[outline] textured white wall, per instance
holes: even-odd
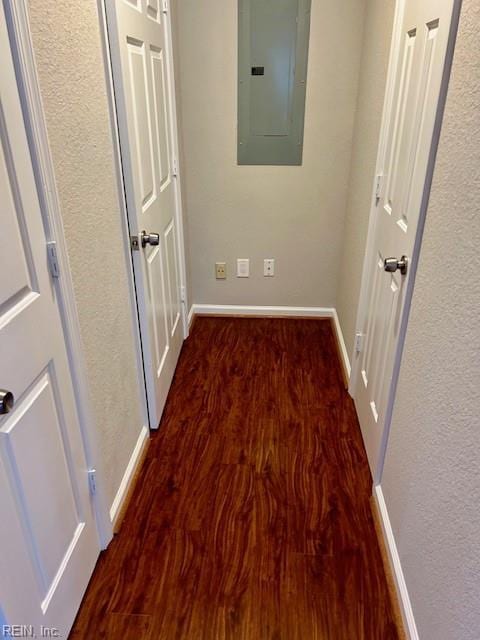
[[[194,303],[331,306],[335,304],[349,172],[363,28],[365,0],[312,0],[312,10],[305,126],[304,163],[302,167],[240,167],[236,166],[237,78],[237,0],[176,0],[178,19],[178,41],[181,107],[183,127],[185,192],[188,219],[192,290],[191,299]],[[237,279],[234,273],[236,257],[251,259],[251,278]],[[229,279],[216,282],[214,275],[214,262],[226,260]],[[263,278],[263,258],[276,258],[275,278]]]
[[[480,3],[476,0],[464,0],[452,73],[415,288],[382,484],[421,640],[477,640],[480,636],[480,363],[480,77]]]
[[[350,177],[348,191],[348,198],[343,236],[343,245],[337,299],[337,312],[348,351],[351,352],[353,345],[357,310],[360,292],[362,270],[368,226],[383,105],[395,6],[395,0],[367,0],[363,46]]]
[[[100,35],[99,22],[95,0],[64,0],[57,2],[42,0],[29,0],[30,20],[41,90],[62,210],[63,222],[79,315],[93,409],[99,431],[99,441],[106,477],[106,487],[110,503],[114,498],[142,426],[141,410],[128,286],[121,227],[122,215],[119,208]]]

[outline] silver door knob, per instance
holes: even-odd
[[[384,270],[391,273],[396,272],[398,269],[402,275],[406,275],[408,268],[408,260],[407,256],[403,255],[400,260],[394,257],[386,258],[384,261]]]
[[[150,246],[155,246],[159,245],[160,239],[160,238],[159,234],[153,233],[151,233],[147,234],[146,231],[142,231],[140,235],[141,243],[141,244],[143,248],[148,244],[152,245]]]
[[[6,414],[10,412],[14,405],[14,397],[11,392],[6,390],[0,389],[0,414]]]

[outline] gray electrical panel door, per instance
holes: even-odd
[[[304,120],[311,0],[239,0],[238,113],[238,165],[302,165]]]

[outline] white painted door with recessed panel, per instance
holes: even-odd
[[[172,74],[169,20],[165,2],[158,0],[107,0],[107,14],[119,132],[130,232],[139,239],[138,248],[133,247],[133,258],[151,429],[158,426],[183,341],[183,337],[178,226],[176,214],[177,197],[174,170],[174,150],[175,138],[172,87]],[[146,243],[142,246],[141,238],[143,230],[148,234],[159,234],[159,244]]]
[[[21,108],[3,9],[0,4],[0,182],[1,204],[0,261],[0,388],[13,394],[14,402],[9,412],[0,408],[0,604],[6,624],[34,625],[40,635],[40,625],[57,628],[65,638],[73,622],[99,553],[99,544],[90,501],[86,463],[56,292],[49,270],[45,232]]]
[[[434,159],[435,145],[435,128],[438,123],[441,89],[446,67],[446,58],[454,0],[407,0],[401,22],[400,47],[397,61],[393,68],[393,106],[384,130],[384,163],[376,205],[373,249],[368,274],[369,302],[363,323],[364,343],[359,359],[354,398],[371,469],[376,474],[382,458],[386,435],[387,413],[391,399],[394,365],[398,352],[400,333],[404,317],[407,286],[415,268],[417,234],[422,213],[426,207],[429,189],[429,174]],[[407,270],[404,275],[400,267],[394,272],[385,271],[384,260],[392,257],[400,261],[403,255],[407,257]]]

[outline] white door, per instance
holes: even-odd
[[[394,368],[405,309],[408,282],[414,271],[418,250],[415,246],[421,216],[425,211],[428,197],[431,167],[435,150],[435,128],[438,121],[442,82],[447,69],[446,60],[454,0],[406,0],[401,29],[398,60],[393,66],[393,107],[383,133],[385,149],[381,188],[375,211],[374,239],[368,274],[368,302],[366,314],[360,325],[365,335],[363,349],[357,364],[356,384],[353,394],[372,473],[376,474],[381,464],[387,434],[388,412],[392,402]],[[406,256],[406,272],[402,265],[402,256]],[[396,258],[388,264],[389,272],[384,261],[389,258]]]
[[[176,136],[174,124],[170,35],[170,26],[167,12],[162,9],[160,0],[107,0],[107,14],[122,158],[130,231],[138,240],[138,247],[132,248],[149,410],[150,427],[157,429],[183,341],[183,332],[180,272],[179,222],[176,213],[177,187],[173,169]],[[145,239],[151,241],[142,243],[142,232],[146,233]]]
[[[64,638],[68,634],[99,554],[99,544],[89,495],[86,463],[75,403],[59,309],[47,262],[46,239],[16,81],[3,8],[0,3],[0,182],[1,204],[0,263],[0,386],[4,400],[6,390],[15,396],[9,412],[4,402],[0,407],[0,606],[7,624],[33,625],[39,638],[41,625],[57,628]]]

